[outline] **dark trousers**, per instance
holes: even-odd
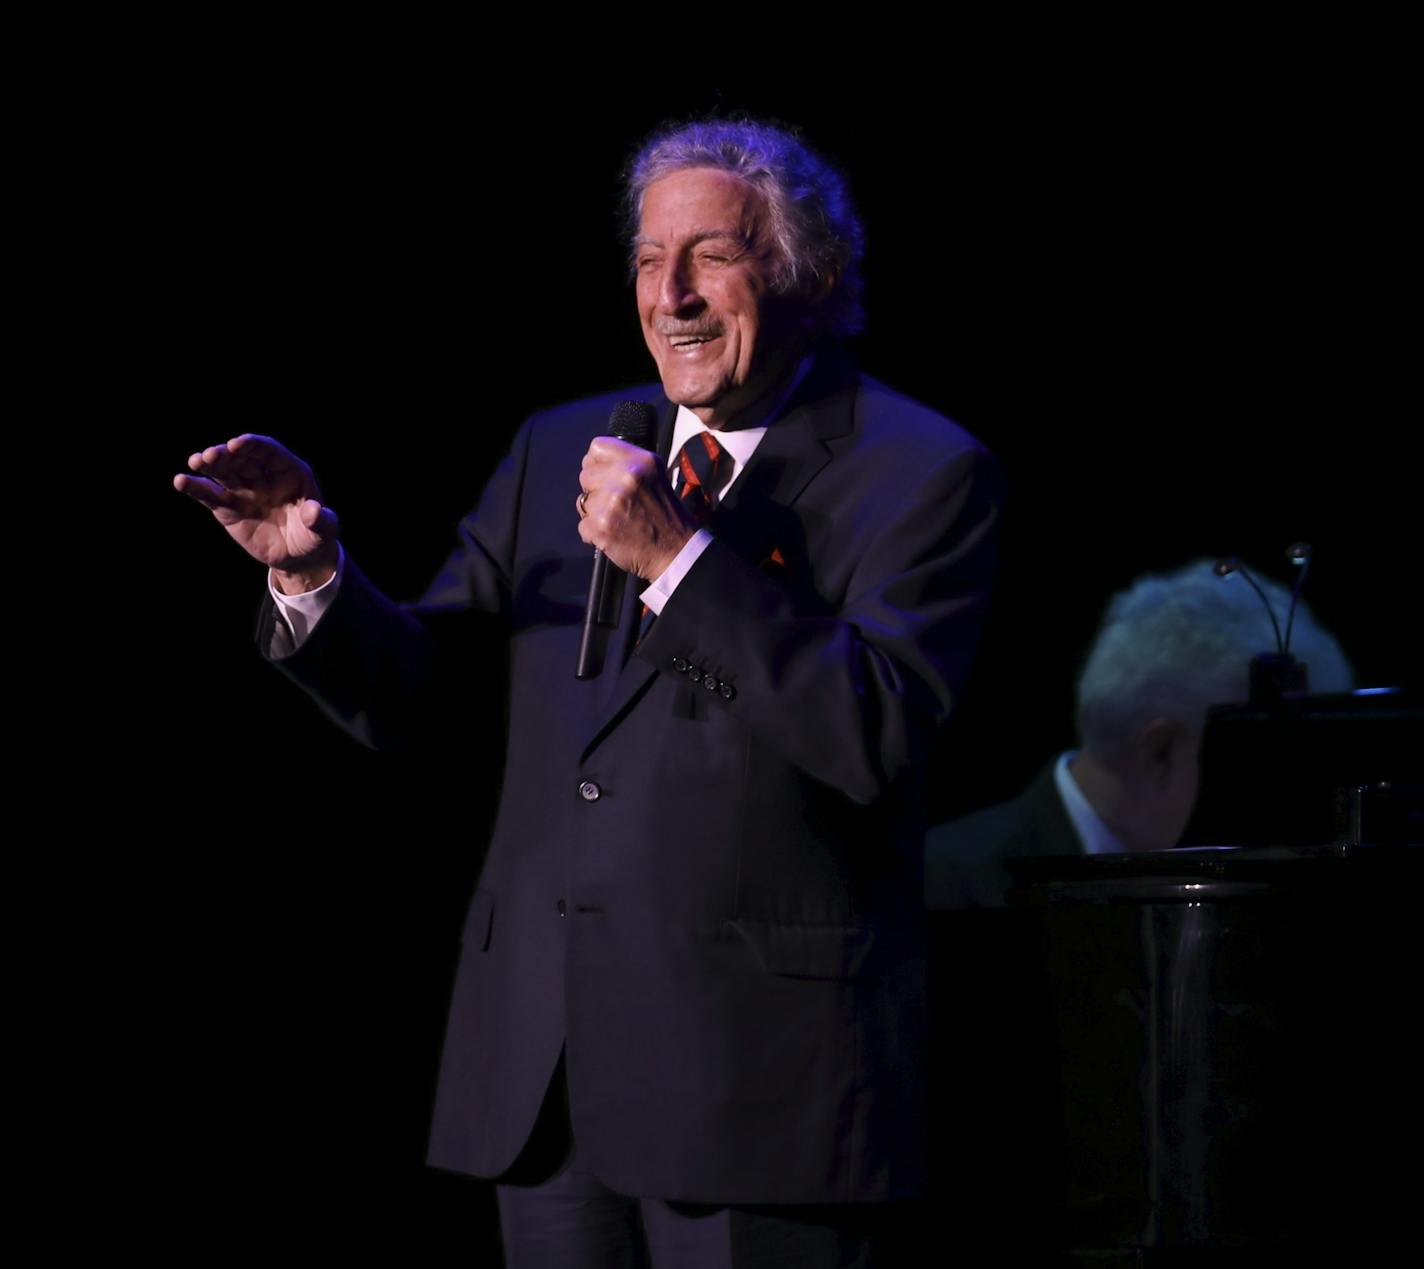
[[[618,1195],[581,1169],[575,1157],[558,1176],[535,1186],[500,1185],[497,1193],[507,1269],[870,1269],[913,1262],[894,1256],[889,1247],[908,1245],[911,1204],[828,1207],[713,1207]]]
[[[496,1191],[507,1269],[883,1269],[914,1263],[911,1253],[923,1205],[910,1203],[821,1206],[710,1206],[617,1194],[581,1168],[572,1132],[563,1059],[561,1055],[529,1142]]]

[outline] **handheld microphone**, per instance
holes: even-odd
[[[599,626],[610,628],[616,626],[624,576],[621,570],[609,563],[602,551],[596,549],[583,623],[575,677],[581,680],[592,677],[596,672],[594,665],[595,629]],[[656,442],[656,410],[648,403],[622,400],[615,405],[610,415],[608,434],[640,448],[653,449]]]

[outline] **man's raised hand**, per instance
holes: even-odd
[[[174,476],[174,488],[208,507],[236,542],[251,556],[272,569],[279,589],[290,594],[313,589],[328,580],[336,569],[338,522],[334,513],[322,504],[320,490],[309,466],[272,438],[245,433],[227,442],[191,455],[187,463],[191,473]]]

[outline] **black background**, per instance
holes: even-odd
[[[113,68],[106,102],[88,117],[94,197],[113,210],[92,248],[106,391],[138,420],[158,560],[134,563],[115,541],[108,570],[131,602],[136,573],[156,586],[136,618],[138,650],[112,673],[122,696],[107,805],[140,828],[138,848],[101,875],[132,899],[121,954],[101,970],[121,1064],[114,1138],[146,1143],[122,1168],[180,1228],[262,1245],[282,1223],[282,1244],[419,1247],[488,1236],[487,1193],[474,1183],[424,1170],[421,1159],[460,917],[477,873],[499,762],[499,723],[443,756],[372,756],[339,736],[252,651],[251,630],[264,579],[195,506],[166,488],[191,451],[247,430],[273,434],[311,461],[365,571],[394,596],[418,594],[520,419],[537,407],[651,378],[618,240],[618,172],[632,145],[664,118],[744,110],[793,122],[847,169],[867,226],[867,330],[852,349],[869,372],[962,422],[1001,457],[1012,488],[1001,586],[979,669],[941,763],[938,810],[953,814],[1012,794],[1071,736],[1071,681],[1107,595],[1144,571],[1229,552],[1282,579],[1288,542],[1316,545],[1309,599],[1369,683],[1414,677],[1414,402],[1404,387],[1413,248],[1401,89],[1384,46],[1287,49],[1271,38],[1186,48],[1144,39],[1133,58],[1099,64],[965,48],[911,64],[893,57],[852,73],[845,50],[790,77],[770,61],[724,76],[690,69],[739,59],[630,52],[626,69],[571,77],[534,57],[420,32],[355,38],[202,35],[175,58],[138,56]]]

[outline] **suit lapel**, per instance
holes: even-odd
[[[812,479],[833,457],[822,437],[840,427],[840,414],[831,403],[803,398],[769,428],[747,466],[709,521],[708,529],[750,563],[761,564],[773,550],[785,545],[783,524],[789,510]]]
[[[1083,845],[1072,823],[1057,787],[1056,770],[1058,759],[1054,758],[1039,774],[1023,795],[1029,806],[1029,818],[1037,834],[1035,853],[1045,855],[1080,855],[1084,853]]]
[[[833,457],[825,441],[852,430],[855,369],[838,349],[824,349],[778,419],[771,424],[746,467],[708,523],[708,531],[753,565],[762,563],[780,543],[788,510],[811,480]],[[621,669],[613,673],[614,656],[602,678],[608,685],[599,704],[598,723],[583,752],[584,759],[628,712],[659,673],[657,666],[631,655],[641,620],[640,584],[635,581],[627,587],[621,621],[615,636]],[[669,403],[661,416],[659,454],[667,463],[677,408]]]

